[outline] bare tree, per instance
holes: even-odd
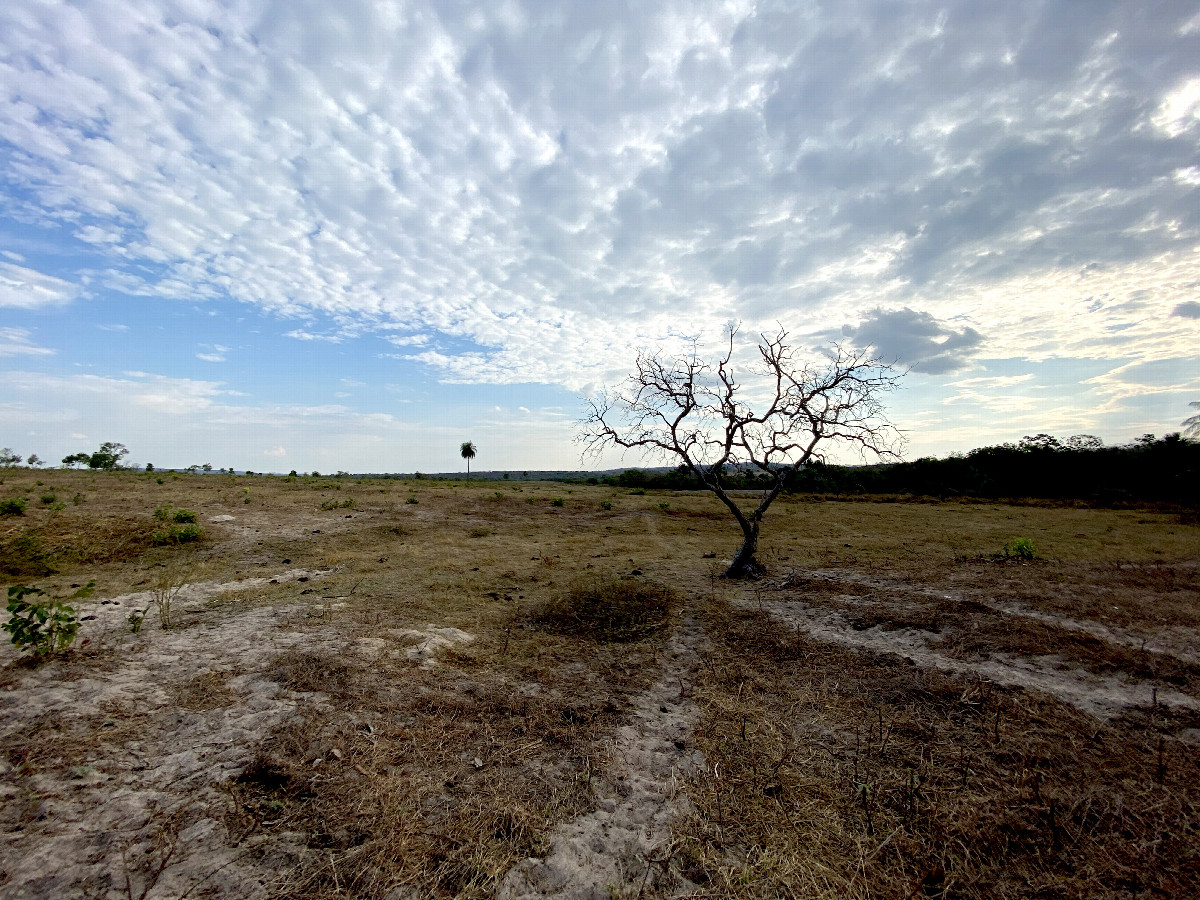
[[[869,353],[834,345],[830,360],[820,365],[799,362],[782,326],[772,338],[761,334],[753,389],[737,381],[732,363],[738,328],[730,327],[728,349],[715,366],[698,358],[694,343],[690,355],[664,359],[661,352],[638,354],[635,371],[619,389],[599,393],[590,403],[578,439],[594,455],[611,446],[645,450],[663,458],[678,458],[729,510],[742,530],[743,543],[724,575],[736,578],[761,572],[756,556],[762,517],[784,487],[789,476],[821,456],[817,448],[825,442],[842,441],[877,456],[897,458],[903,438],[884,416],[880,396],[895,387],[901,374]],[[729,493],[729,478],[750,469],[766,480],[753,510],[744,510]],[[752,392],[761,411],[756,413],[745,399]]]

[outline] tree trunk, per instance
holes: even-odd
[[[744,535],[744,540],[742,545],[723,577],[730,578],[756,577],[763,571],[756,558],[757,545],[761,521],[757,519],[751,519],[740,522]]]

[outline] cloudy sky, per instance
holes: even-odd
[[[579,447],[571,443],[584,395],[625,375],[638,348],[678,349],[690,336],[713,342],[731,320],[749,334],[781,325],[815,355],[833,339],[867,347],[912,369],[888,404],[915,457],[1044,433],[1095,433],[1111,443],[1176,430],[1200,392],[1200,3],[1091,0],[752,2],[422,2],[266,0],[10,0],[0,5],[0,444],[52,460],[117,439],[142,463],[333,471],[457,470],[460,441],[478,444],[477,468],[579,467]]]

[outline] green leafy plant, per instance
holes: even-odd
[[[1003,556],[1006,558],[1016,558],[1026,560],[1033,560],[1039,558],[1036,551],[1033,541],[1029,538],[1023,537],[1013,539],[1005,544],[1003,550]]]
[[[550,505],[557,507],[563,507],[565,503],[565,499],[563,498],[557,497],[550,500]]]
[[[613,509],[613,505],[612,501],[607,499],[600,501],[599,505],[601,510],[609,511]]]
[[[406,504],[418,504],[419,502],[418,498],[414,497],[415,496],[411,496],[406,499]]]
[[[646,491],[642,488],[634,488],[627,493],[630,495],[645,495]]]
[[[356,503],[353,497],[339,502],[336,500],[329,500],[323,501],[320,505],[320,510],[332,510],[342,508],[351,509],[355,508]]]
[[[182,508],[175,508],[170,504],[158,507],[154,511],[154,517],[162,521],[170,521],[182,524],[197,523],[199,518],[197,512]]]
[[[664,511],[668,510],[670,505],[669,502],[664,501],[658,503],[658,508]]]
[[[45,597],[45,592],[38,588],[19,585],[8,587],[8,603],[9,621],[3,625],[3,629],[11,634],[11,643],[23,652],[30,652],[39,657],[53,655],[69,647],[75,639],[80,623],[74,609],[59,600],[48,598],[44,601],[26,598]],[[94,583],[87,585],[73,596],[83,597],[90,593]]]
[[[49,506],[55,503],[57,499],[56,494],[52,493],[48,493],[41,495],[40,500],[44,505]]]
[[[0,500],[0,516],[24,516],[28,501],[24,498],[11,498]]]

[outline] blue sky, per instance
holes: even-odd
[[[459,442],[478,444],[477,468],[578,468],[577,421],[588,393],[622,379],[640,347],[679,351],[690,336],[717,343],[727,322],[741,321],[743,335],[783,326],[815,356],[833,339],[864,346],[912,368],[888,406],[915,457],[1044,433],[1093,433],[1112,443],[1176,429],[1200,394],[1200,8],[1196,2],[872,2],[490,3],[11,1],[0,6],[0,445],[53,460],[111,439],[128,444],[135,462],[260,470],[445,471],[460,468]]]

